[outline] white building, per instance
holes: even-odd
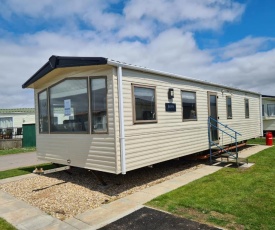
[[[265,133],[269,131],[273,132],[274,135],[275,133],[275,96],[263,95],[262,96],[262,111],[263,125],[263,129],[264,133]]]
[[[66,57],[52,56],[47,63],[43,66],[28,80],[23,84],[22,88],[35,88],[35,109],[37,124],[36,133],[38,158],[56,163],[113,173],[117,174],[172,159],[209,149],[208,128],[208,121],[209,115],[242,134],[237,141],[242,141],[262,135],[261,118],[261,95],[257,93],[216,84],[119,62],[105,58],[87,57]],[[211,139],[217,143],[224,144],[231,143],[231,139],[219,131],[212,129],[210,133]]]
[[[35,123],[35,109],[33,108],[14,108],[12,109],[0,109],[0,139],[2,139],[7,133],[9,134],[9,138],[12,138],[12,136],[17,136],[17,137],[21,136],[22,132],[22,128],[23,124],[30,124]]]
[[[22,127],[23,124],[26,124],[35,123],[35,109],[33,108],[15,108],[13,109],[0,109],[0,128]]]

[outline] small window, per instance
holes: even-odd
[[[264,110],[264,103],[262,106],[262,116],[264,116],[265,115]]]
[[[247,99],[245,99],[245,118],[249,118],[249,100]]]
[[[49,92],[50,100],[50,114],[51,132],[66,133],[89,133],[88,118],[88,100],[87,79],[68,79],[61,82],[50,88]]]
[[[155,87],[151,87],[133,86],[133,91],[134,119],[134,123],[143,123],[143,122],[147,123],[151,122],[155,122],[157,121],[156,112],[156,104]]]
[[[228,96],[226,97],[226,101],[227,115],[227,119],[232,119],[232,100],[230,96]]]
[[[13,118],[11,117],[1,117],[0,120],[0,128],[9,128],[13,127]]]
[[[275,116],[275,104],[267,104],[267,114],[269,117],[274,116]]]
[[[39,132],[42,133],[48,133],[48,103],[47,90],[44,91],[38,94],[38,101],[39,119]]]
[[[106,78],[99,78],[95,79],[91,79],[90,83],[91,85],[91,106],[92,126],[92,131],[93,133],[100,132],[107,132],[107,95]]]
[[[195,92],[183,91],[182,92],[182,104],[183,116],[183,120],[197,120],[197,116],[196,101],[196,94]]]

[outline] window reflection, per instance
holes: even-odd
[[[106,98],[107,94],[106,83],[106,78],[101,78],[99,79],[91,79],[91,106],[92,126],[92,132],[107,132],[107,111]]]
[[[151,88],[146,88],[142,87],[134,86],[135,114],[135,120],[138,121],[145,121],[156,120],[155,98],[155,89]]]
[[[47,92],[46,90],[38,94],[39,116],[39,132],[42,133],[47,133],[48,131],[48,103]]]
[[[63,81],[54,86],[50,88],[50,104],[51,132],[82,132],[89,133],[88,122],[88,102],[87,83],[87,79],[69,79],[64,81]]]
[[[182,91],[182,99],[183,115],[183,119],[186,120],[195,120],[197,119],[196,102],[196,93],[194,92]]]

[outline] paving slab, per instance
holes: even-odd
[[[154,197],[155,199],[155,194],[151,194],[144,190],[142,191],[140,191],[130,195],[124,198],[125,199],[126,199],[132,202],[139,204],[143,204],[153,199]]]
[[[252,145],[250,146],[254,146],[253,147],[241,150],[239,153],[239,157],[244,158],[246,158],[259,152],[263,150],[274,146],[258,145]]]
[[[91,226],[73,217],[70,218],[63,221],[74,227],[78,229],[84,230],[89,229],[90,229]]]
[[[2,213],[1,216],[7,220],[10,220],[8,221],[14,224],[12,225],[18,225],[31,218],[38,217],[43,214],[40,210],[31,209],[21,208],[13,211],[5,212],[7,213]]]
[[[10,202],[14,200],[14,197],[9,194],[5,192],[0,190],[0,207],[4,204]]]
[[[165,186],[164,187],[162,183],[160,184],[158,184],[154,186],[147,188],[143,190],[142,191],[142,192],[147,193],[154,195],[154,197],[160,196],[161,195],[165,193],[167,193],[173,190],[178,187],[179,184],[175,185],[177,184],[172,184],[170,183],[169,187]]]
[[[70,229],[68,230],[78,229],[49,215],[48,215],[39,209],[30,205],[23,201],[19,200],[8,194],[0,190],[0,217],[5,219],[19,230],[31,230],[29,229],[35,230],[40,229],[38,230],[55,229]]]
[[[32,178],[40,175],[34,174],[25,174],[27,175],[23,175],[14,177],[7,178],[5,179],[1,179],[0,181],[0,185],[3,184],[9,183],[11,182],[18,181],[24,179]]]

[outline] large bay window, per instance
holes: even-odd
[[[81,78],[69,78],[62,81],[39,93],[38,92],[39,130],[40,133],[104,133],[108,132],[107,105],[107,81],[106,77],[94,78],[83,77]]]
[[[133,85],[133,97],[134,123],[144,123],[155,122],[157,121],[156,112],[156,104],[155,87],[151,87],[143,86]]]

